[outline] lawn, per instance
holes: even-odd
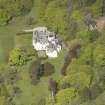
[[[18,82],[18,86],[21,88],[22,92],[21,96],[20,97],[16,97],[14,101],[19,104],[19,102],[22,103],[26,104],[35,103],[35,101],[41,98],[41,97],[49,95],[48,86],[48,81],[50,77],[51,79],[51,77],[58,81],[58,79],[59,81],[61,77],[62,79],[61,73],[60,73],[64,62],[64,58],[67,52],[67,50],[62,50],[61,53],[60,53],[58,58],[49,58],[45,60],[42,61],[44,62],[48,62],[52,64],[53,66],[54,64],[55,70],[55,71],[51,76],[47,77],[42,77],[39,83],[36,85],[35,86],[30,83],[30,79],[29,75],[28,71],[29,73],[30,64],[32,61],[28,62],[28,64],[23,66],[23,67],[20,68],[20,73],[22,78],[23,79]],[[32,43],[32,35],[30,34],[23,34],[25,35],[16,36],[16,38],[15,42],[20,44],[20,46],[21,46],[29,52],[33,50]],[[34,55],[33,57],[33,62],[34,60],[38,60],[37,59]]]
[[[62,66],[63,66],[64,60],[64,58],[67,52],[66,50],[62,50],[58,58],[54,59],[48,58],[50,59],[45,60],[45,62],[49,62],[53,65],[55,66],[55,70],[54,74],[49,77],[42,77],[39,83],[35,86],[34,86],[30,83],[29,72],[28,74],[31,61],[27,63],[27,64],[22,67],[19,68],[21,77],[22,77],[22,81],[21,79],[18,83],[15,84],[17,85],[21,88],[22,92],[21,96],[17,97],[14,98],[14,101],[19,104],[20,103],[22,103],[26,105],[30,105],[31,103],[35,103],[35,101],[39,99],[41,96],[45,96],[49,95],[48,86],[48,82],[49,78],[53,77],[56,80],[60,80],[60,78],[62,78],[60,71]],[[35,25],[29,26],[25,25],[24,20],[25,17],[16,17],[18,18],[14,18],[9,25],[0,27],[0,64],[5,63],[8,61],[8,57],[11,50],[16,46],[21,46],[23,47],[29,52],[33,51],[32,42],[32,34],[26,34],[18,36],[17,37],[16,33],[21,31],[25,29],[31,29],[33,27],[38,26],[42,24],[41,22]],[[34,6],[32,10],[28,15],[28,16],[32,16],[37,18],[38,14],[39,16],[38,10],[35,9],[40,6],[38,5],[36,6]],[[34,55],[33,58],[35,60],[37,60]]]
[[[49,78],[52,78],[58,81],[58,79],[59,81],[61,77],[62,79],[61,72],[60,74],[61,70],[62,65],[63,67],[64,57],[66,53],[66,51],[62,51],[58,58],[54,59],[48,59],[44,62],[49,62],[55,66],[55,70],[54,74],[50,75],[52,76],[47,77],[43,77],[41,78],[39,83],[36,85],[35,86],[31,84],[29,75],[28,71],[29,73],[30,62],[26,65],[20,68],[20,73],[22,78],[23,79],[19,81],[17,85],[21,88],[22,92],[21,96],[15,98],[14,101],[19,104],[20,103],[26,104],[28,105],[34,103],[39,99],[44,96],[48,96],[49,95],[48,86],[48,82]]]
[[[5,27],[0,27],[0,63],[4,62],[5,61],[7,60],[7,57],[8,57],[8,52],[11,50],[12,47],[13,47],[13,44],[14,44],[14,40],[13,40],[13,33],[12,33],[13,31],[12,29],[13,29],[13,27],[9,27],[8,26],[7,27],[5,26]],[[11,31],[12,31],[12,32]]]
[[[25,27],[23,23],[23,17],[20,17],[13,19],[9,25],[3,26],[0,27],[0,64],[6,62],[8,57],[9,53],[14,46],[14,38],[17,32],[20,31],[21,31],[22,28]]]
[[[43,26],[42,24],[44,23],[40,22],[39,23],[35,25],[35,24],[31,26],[27,26],[25,23],[25,17],[30,16],[31,16],[36,19],[38,19],[38,15],[39,15],[38,9],[40,9],[40,6],[37,4],[40,4],[38,0],[37,1],[35,0],[34,4],[35,4],[32,9],[30,13],[25,16],[15,18],[10,22],[11,23],[5,26],[0,26],[0,64],[3,63],[5,63],[8,59],[8,57],[9,53],[14,46],[14,38],[16,35],[16,33],[22,31],[24,29],[31,29],[32,27],[39,26]],[[36,3],[37,2],[39,3]]]

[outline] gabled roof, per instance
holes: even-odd
[[[36,40],[41,43],[43,43],[43,44],[48,42],[48,37],[55,36],[55,33],[53,32],[48,31],[47,28],[44,27],[40,28],[42,27],[38,28],[35,28],[33,32],[33,36],[34,40]]]
[[[53,52],[53,54],[58,52],[58,46],[60,45],[59,42],[59,41],[56,37],[55,33],[53,32],[48,31],[47,28],[42,28],[44,27],[40,28],[42,27],[34,29],[33,35],[33,39],[35,42],[36,44],[37,42],[41,44],[43,50],[43,44],[44,46],[45,44],[45,49],[44,52],[45,50],[47,54],[48,53],[52,54]],[[37,48],[39,48],[38,45]]]
[[[39,29],[41,30],[35,30],[33,33],[33,38],[37,40],[38,42],[43,43],[43,44],[48,42],[48,40],[47,35],[45,30],[43,30]]]

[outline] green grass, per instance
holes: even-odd
[[[7,26],[8,27],[0,27],[0,63],[6,60],[6,59],[8,55],[9,50],[10,51],[13,46],[13,42],[14,44],[12,33],[10,32],[11,30],[11,28]],[[13,31],[12,30],[12,32],[13,32]]]
[[[8,59],[9,52],[11,51],[11,50],[15,45],[14,39],[16,35],[16,33],[22,31],[24,29],[32,29],[30,28],[35,27],[35,25],[31,26],[27,26],[23,23],[26,23],[24,22],[25,16],[21,17],[19,17],[15,18],[11,21],[9,25],[4,26],[0,26],[0,64],[5,63]],[[39,13],[38,14],[37,7],[39,7],[39,5],[36,5],[32,8],[32,11],[28,14],[26,15],[29,16],[33,16],[35,19],[37,17]],[[42,24],[37,23],[40,25]],[[36,4],[36,2],[34,3]],[[39,4],[38,2],[37,4]]]
[[[20,80],[18,84],[22,91],[22,95],[20,97],[16,97],[15,100],[15,102],[20,103],[18,102],[26,104],[35,103],[35,101],[39,99],[41,96],[45,96],[49,95],[48,86],[48,81],[50,77],[51,79],[51,77],[58,81],[61,77],[62,79],[61,73],[61,69],[63,65],[64,61],[64,58],[67,52],[67,50],[62,50],[60,53],[58,58],[49,58],[43,61],[44,62],[50,62],[53,66],[54,64],[55,70],[54,74],[48,77],[42,77],[39,83],[35,86],[33,86],[30,82],[29,72],[30,64],[32,62],[30,62],[26,65],[20,68],[20,72],[22,79],[23,80]],[[31,52],[33,50],[32,43],[32,34],[25,34],[23,35],[19,35],[15,36],[15,44],[20,46],[27,50],[29,52]],[[33,56],[33,60],[37,60],[35,56]]]
[[[18,83],[15,84],[17,85],[21,88],[22,92],[21,96],[16,97],[15,96],[14,101],[19,104],[22,103],[26,105],[30,105],[31,103],[35,103],[41,96],[45,96],[49,95],[48,86],[48,81],[50,77],[52,77],[56,80],[58,81],[61,77],[62,78],[60,71],[62,66],[63,66],[64,58],[67,52],[68,51],[62,50],[62,52],[60,53],[58,58],[54,59],[48,58],[50,59],[45,60],[45,62],[49,62],[55,66],[55,70],[54,74],[48,77],[42,77],[39,83],[35,86],[33,86],[30,82],[29,73],[28,75],[30,64],[32,62],[28,62],[28,64],[23,66],[19,68],[21,77],[22,77],[22,81],[21,79]],[[9,25],[0,27],[0,64],[5,63],[8,61],[8,57],[11,50],[13,48],[16,46],[20,46],[24,47],[27,51],[31,52],[33,50],[32,45],[32,36],[31,34],[27,34],[18,36],[16,36],[16,33],[22,31],[24,29],[31,29],[32,27],[39,26],[43,26],[43,22],[42,24],[41,22],[35,25],[30,26],[26,26],[24,23],[24,17],[16,17],[18,18],[14,18]],[[39,6],[37,2],[37,5],[33,7],[32,11],[27,15],[32,16],[37,18],[39,14],[38,12]],[[34,55],[33,59],[35,60],[35,59],[37,60]],[[38,3],[38,0],[37,1]]]
[[[50,94],[48,90],[48,82],[49,78],[53,78],[58,81],[59,80],[62,78],[60,71],[61,72],[62,65],[63,67],[64,57],[67,51],[62,51],[59,56],[58,58],[54,59],[49,58],[43,62],[49,62],[55,66],[55,71],[52,75],[47,77],[43,77],[41,78],[39,83],[36,85],[35,86],[31,84],[29,74],[30,63],[32,62],[30,62],[26,65],[20,68],[20,74],[22,78],[22,80],[21,80],[16,84],[21,88],[22,92],[22,93],[20,97],[17,97],[13,100],[17,103],[29,104],[27,105],[34,103],[39,99],[41,98],[39,97],[48,96]],[[37,60],[35,57],[34,60],[36,59]]]
[[[9,53],[14,46],[14,36],[15,36],[17,32],[21,31],[22,28],[25,27],[23,23],[23,17],[20,17],[13,19],[9,25],[4,26],[0,27],[0,64],[6,62],[4,61],[8,61],[7,60]]]
[[[54,64],[55,70],[54,74],[50,75],[52,76],[47,77],[43,77],[41,78],[39,83],[37,85],[33,86],[30,82],[29,72],[30,64],[32,61],[30,62],[26,65],[20,68],[20,72],[22,79],[23,80],[20,80],[18,84],[22,91],[22,95],[20,97],[16,97],[15,100],[16,104],[17,103],[21,102],[20,103],[28,104],[35,103],[37,99],[38,100],[41,96],[45,96],[49,95],[48,86],[48,81],[50,77],[51,79],[51,77],[58,81],[61,77],[62,79],[61,73],[61,69],[63,65],[64,61],[64,58],[67,52],[67,50],[62,50],[61,53],[60,53],[58,58],[49,58],[45,60],[42,61],[45,62],[50,62],[53,66]],[[18,43],[25,49],[30,52],[30,50],[31,52],[33,48],[32,45],[32,35],[30,34],[26,34],[24,35],[16,36],[16,40],[15,41],[17,45]],[[37,60],[37,59],[34,55],[33,60]]]
[[[22,95],[20,97],[16,97],[15,100],[16,104],[17,103],[21,102],[20,103],[28,104],[35,103],[35,101],[39,99],[41,96],[45,96],[49,95],[48,86],[48,81],[50,77],[51,79],[51,77],[58,81],[61,77],[62,79],[61,73],[60,73],[64,62],[64,58],[67,52],[67,50],[62,50],[61,53],[60,53],[58,58],[53,58],[55,59],[49,58],[43,61],[44,62],[50,62],[53,66],[54,64],[55,70],[54,74],[48,77],[42,77],[39,83],[35,86],[33,86],[30,82],[29,72],[30,64],[32,61],[30,62],[26,65],[21,68],[20,67],[20,72],[22,79],[23,80],[20,80],[18,84],[22,91]],[[30,52],[30,50],[31,52],[33,48],[32,47],[32,35],[30,34],[27,34],[18,36],[14,37],[17,39],[15,41],[17,45],[19,42],[20,46],[21,46],[26,49],[26,50]],[[37,60],[37,59],[34,55],[33,60]]]
[[[12,48],[16,46],[15,45],[16,33],[17,33],[25,29],[30,29],[35,26],[30,26],[30,27],[24,24],[25,23],[24,18],[26,17],[16,17],[18,18],[14,18],[9,25],[4,26],[0,27],[0,64],[5,63],[7,62],[9,54]],[[30,35],[28,36],[32,38],[32,35]],[[28,38],[26,38],[27,43],[28,42]],[[24,39],[24,34],[23,37]],[[20,43],[19,41],[18,44]]]

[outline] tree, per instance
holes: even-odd
[[[103,0],[102,0],[102,4],[101,11],[101,16],[104,16],[105,12],[105,1]]]
[[[55,102],[55,96],[57,92],[57,82],[51,78],[50,80],[49,78],[49,90],[51,93],[52,98]]]
[[[73,6],[72,0],[67,0],[67,9],[70,14],[71,10],[72,12]]]
[[[81,98],[81,99],[84,103],[84,101],[89,101],[91,98],[91,92],[89,88],[85,87],[80,91],[80,93],[79,94]]]
[[[12,95],[15,96],[19,96],[20,95],[22,91],[21,90],[18,86],[14,86],[13,89]]]
[[[100,32],[96,30],[91,30],[93,31],[84,31],[80,32],[77,34],[80,39],[81,39],[82,43],[88,45],[86,44],[90,45],[88,44],[95,42],[99,37],[100,35],[101,37],[101,33]]]
[[[81,61],[78,60],[80,59],[73,59],[69,66],[68,65],[67,72],[67,76],[65,77],[65,81],[67,81],[71,84],[70,85],[78,89],[79,90],[81,90],[85,87],[89,87],[90,85],[91,75],[94,75],[92,74],[91,73],[91,67],[88,65],[83,64],[83,62],[81,65]]]
[[[64,60],[64,64],[61,70],[61,74],[63,75],[66,75],[67,68],[68,66],[72,61],[72,59],[78,57],[78,54],[79,50],[81,47],[80,43],[75,43],[77,44],[73,44],[75,45],[69,49],[68,53],[65,58]]]
[[[97,1],[95,0],[79,0],[79,5],[82,6],[91,5]]]
[[[31,81],[32,84],[35,85],[39,82],[40,78],[42,75],[40,71],[40,61],[35,61],[33,62],[32,63],[30,67],[29,72],[29,73]]]
[[[15,48],[11,51],[10,55],[9,60],[10,65],[17,65],[21,66],[25,64],[28,59],[27,55],[25,51],[19,48]]]
[[[0,75],[0,86],[4,84],[5,82],[4,76],[1,74]]]
[[[51,96],[47,96],[46,99],[45,105],[51,105],[56,104],[52,101],[52,97]]]
[[[74,88],[66,88],[68,89],[63,89],[58,92],[56,96],[57,105],[74,105],[78,103],[79,105],[79,98],[80,98],[78,94],[78,90],[77,92]]]
[[[105,56],[104,51],[105,53],[105,48],[103,44],[98,44],[95,49],[94,51],[95,61],[96,64],[100,65],[100,67],[104,66],[105,64]]]
[[[90,84],[90,79],[91,75],[87,74],[84,72],[76,72],[78,73],[73,73],[70,75],[69,73],[67,79],[68,79],[71,85],[72,86],[80,90],[87,86],[88,88]]]
[[[13,17],[26,14],[27,13],[30,11],[33,5],[33,0],[27,0],[27,2],[24,1],[26,0],[0,0],[0,25],[5,25],[3,24],[9,23],[7,22],[13,18]]]
[[[91,99],[96,99],[102,92],[102,90],[98,84],[95,84],[90,87],[91,95]]]
[[[7,83],[13,85],[14,84],[21,79],[21,78],[17,69],[15,68],[12,69],[12,67],[9,71],[8,69],[7,79]]]
[[[43,15],[43,20],[45,21],[46,25],[49,29],[54,31],[62,35],[66,35],[67,33],[66,28],[67,30],[67,22],[66,21],[67,11],[65,7],[65,3],[64,2],[66,1],[53,0],[55,1],[49,2],[49,3],[47,7],[45,13],[44,11],[45,15]]]
[[[70,82],[68,80],[66,75],[65,77],[62,77],[64,78],[59,81],[59,89],[64,89],[72,87],[71,86]]]
[[[47,62],[43,64],[44,68],[44,73],[43,74],[44,76],[48,76],[52,74],[53,74],[55,69],[53,65],[48,62]]]
[[[68,16],[67,23],[68,21],[68,32],[71,39],[75,37],[74,35],[75,35],[78,30],[78,25],[76,21],[77,20],[73,18]]]
[[[4,25],[8,23],[8,22],[11,17],[12,16],[8,15],[8,12],[4,10],[0,9],[0,25]]]

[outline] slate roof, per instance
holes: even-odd
[[[97,25],[96,21],[92,20],[88,21],[88,24],[93,26],[91,27],[96,27]]]
[[[40,31],[36,30],[33,32],[34,36],[33,34],[34,40],[37,40],[35,41],[39,42],[43,44],[48,43],[48,37],[54,36],[56,35],[52,32],[46,31]]]
[[[48,37],[47,39],[48,35],[45,33],[47,32],[35,31],[34,34],[34,41],[35,39],[38,43],[39,42],[43,44],[48,43]]]
[[[57,51],[58,45],[60,45],[60,43],[58,39],[57,40],[56,36],[54,32],[51,32],[45,29],[46,30],[42,29],[43,30],[39,29],[41,30],[36,29],[38,30],[34,30],[33,35],[33,40],[36,42],[38,42],[42,44],[49,44],[45,46],[47,47],[46,48],[47,52],[51,52],[50,53],[54,51]],[[50,39],[51,39],[51,40],[50,41]]]

